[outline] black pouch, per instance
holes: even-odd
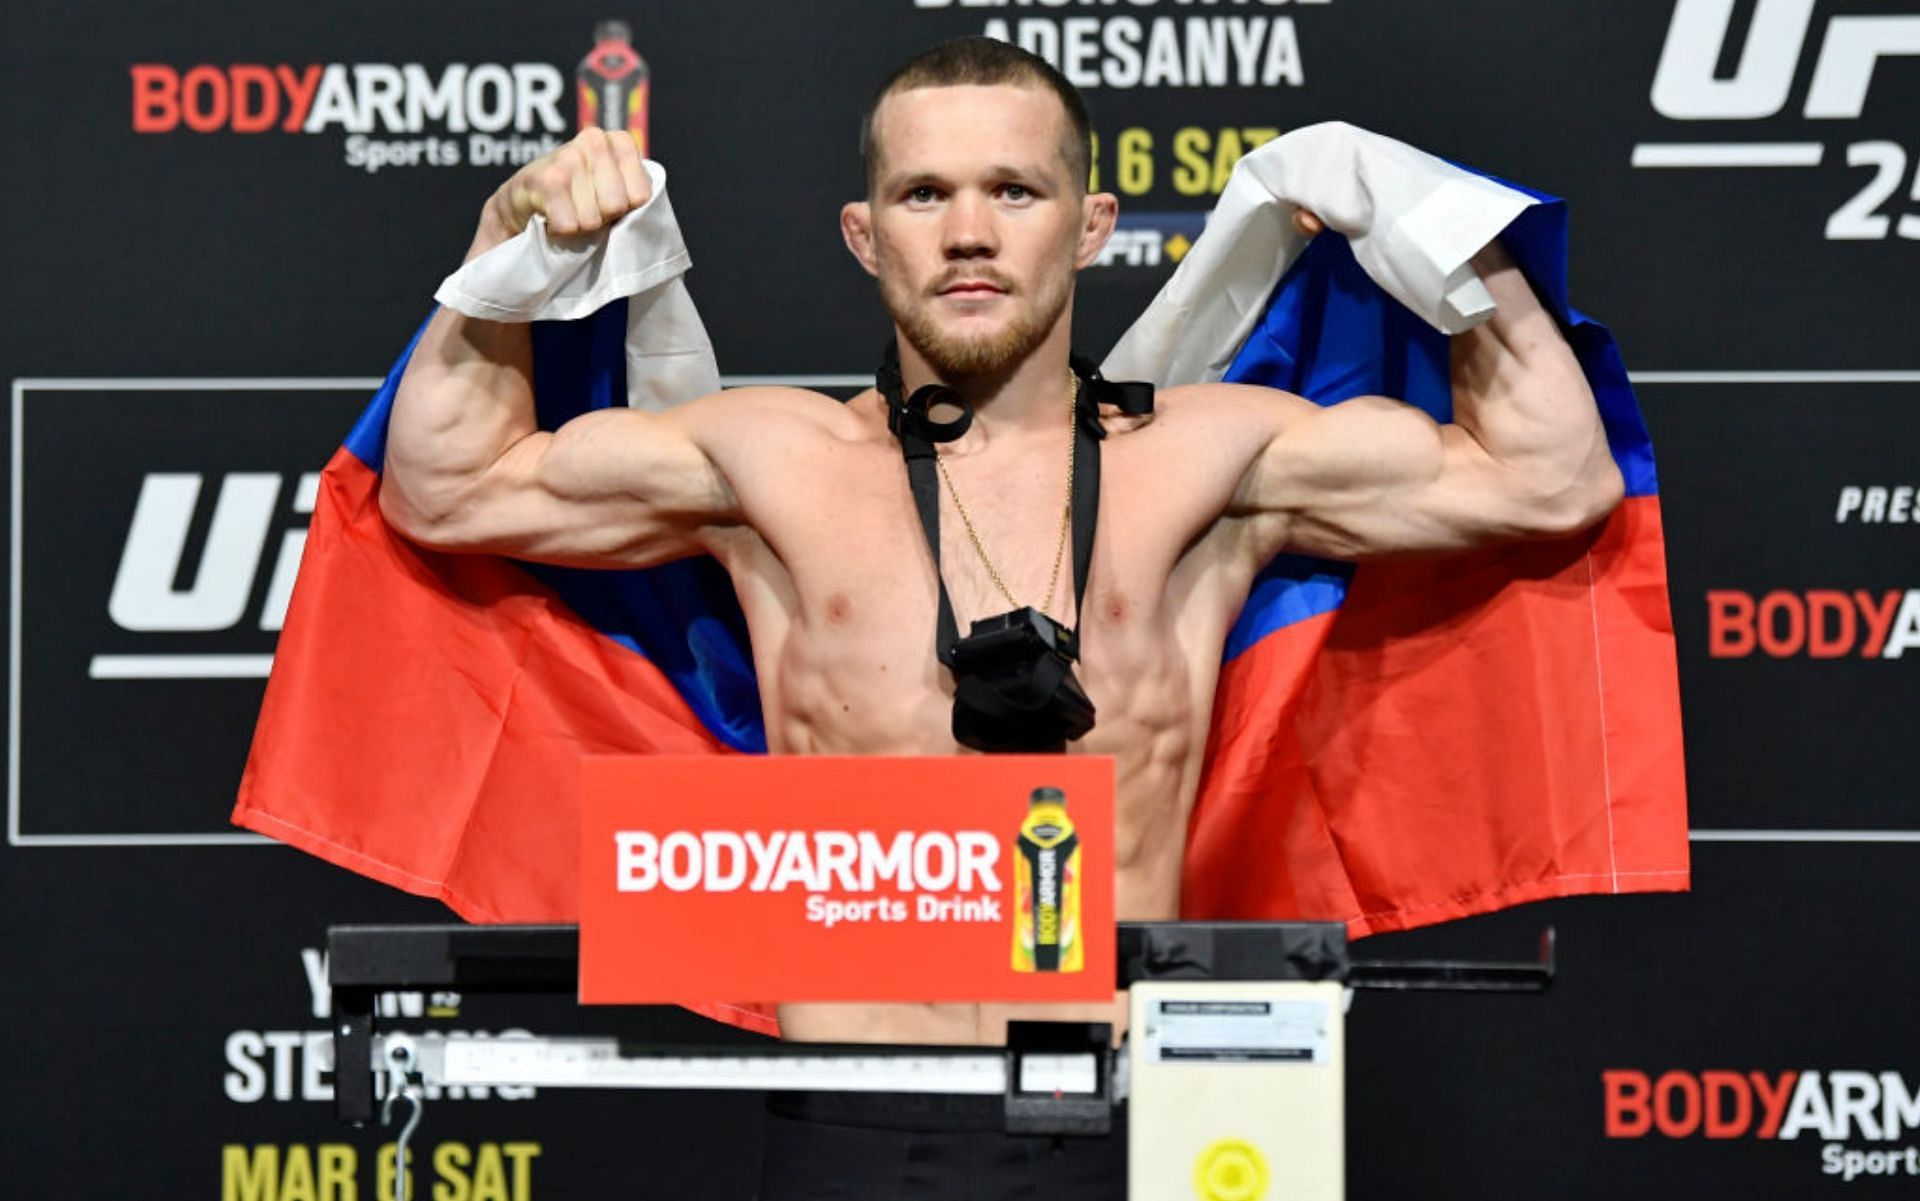
[[[1031,607],[975,622],[968,636],[954,644],[951,666],[956,684],[951,732],[960,744],[991,753],[1058,751],[1086,734],[1094,725],[1095,708],[1072,671],[1077,655],[1077,637]]]

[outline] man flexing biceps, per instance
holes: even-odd
[[[1086,110],[1070,85],[1042,61],[996,42],[968,38],[909,61],[880,91],[865,124],[869,197],[842,210],[843,235],[892,315],[904,392],[941,383],[972,404],[971,428],[938,448],[939,571],[926,540],[882,394],[872,389],[845,403],[794,388],[737,388],[659,414],[622,408],[585,415],[550,433],[535,428],[528,330],[439,311],[420,340],[394,403],[381,501],[390,522],[420,544],[568,564],[640,566],[710,553],[730,573],[748,624],[771,752],[906,755],[960,754],[953,732],[954,676],[932,653],[941,578],[963,631],[971,621],[1028,605],[1079,634],[1081,678],[1098,720],[1067,752],[1113,756],[1118,764],[1116,906],[1124,921],[1176,918],[1184,837],[1195,796],[1224,641],[1257,572],[1281,550],[1345,558],[1441,551],[1576,531],[1603,519],[1623,493],[1590,392],[1553,320],[1496,244],[1475,262],[1498,307],[1491,320],[1452,341],[1455,422],[1443,426],[1392,398],[1366,397],[1324,409],[1273,389],[1213,384],[1162,390],[1152,418],[1108,420],[1097,532],[1083,599],[1075,596],[1065,499],[1074,487],[1073,415],[1081,387],[1068,366],[1075,273],[1093,261],[1115,226],[1115,197],[1090,193]],[[515,174],[485,206],[470,258],[509,238],[539,212],[559,237],[598,230],[649,199],[648,180],[629,138],[593,130]],[[998,1042],[1023,1007],[998,1005],[787,1005],[779,1016],[789,1039],[903,1043]],[[1119,1009],[1085,1008],[1086,1018],[1118,1021]],[[783,1159],[787,1187],[806,1173]]]

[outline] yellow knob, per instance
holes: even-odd
[[[1221,1139],[1209,1145],[1196,1160],[1194,1171],[1194,1188],[1199,1201],[1258,1201],[1266,1193],[1269,1174],[1263,1158],[1252,1144],[1240,1139]]]

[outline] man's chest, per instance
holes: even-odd
[[[926,474],[936,513],[931,539],[898,449],[884,448],[836,455],[830,471],[798,472],[772,486],[742,489],[749,524],[759,546],[754,564],[795,620],[883,640],[895,629],[930,630],[943,582],[962,633],[972,621],[1028,606],[1070,623],[1129,627],[1153,617],[1167,599],[1167,585],[1211,518],[1208,503],[1167,482],[1167,472],[1144,472],[1144,457],[1107,450],[1098,492],[1084,495],[1081,503],[1095,506],[1093,550],[1081,601],[1076,607],[1072,494],[1065,454],[994,464],[983,455],[955,455]],[[1087,462],[1073,463],[1074,483],[1085,494],[1092,483]]]
[[[751,513],[751,550],[730,557],[764,677],[782,711],[838,720],[878,720],[865,710],[876,704],[893,716],[949,701],[953,678],[936,659],[939,587],[944,582],[961,636],[976,622],[1026,606],[1042,610],[1078,631],[1081,650],[1078,674],[1099,707],[1115,716],[1159,695],[1149,710],[1169,713],[1186,708],[1189,681],[1206,679],[1236,605],[1192,584],[1210,574],[1187,567],[1200,521],[1189,507],[1162,495],[1120,455],[1103,491],[1086,590],[1076,607],[1071,526],[1062,476],[1034,483],[955,471],[935,480],[940,510],[938,567],[897,452],[856,462],[832,481],[813,476]]]

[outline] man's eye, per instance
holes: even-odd
[[[1005,198],[1016,201],[1023,201],[1032,195],[1023,185],[1010,183],[1003,186],[1002,193]]]
[[[937,198],[936,190],[929,186],[920,186],[911,190],[908,195],[910,202],[922,204],[930,203]]]

